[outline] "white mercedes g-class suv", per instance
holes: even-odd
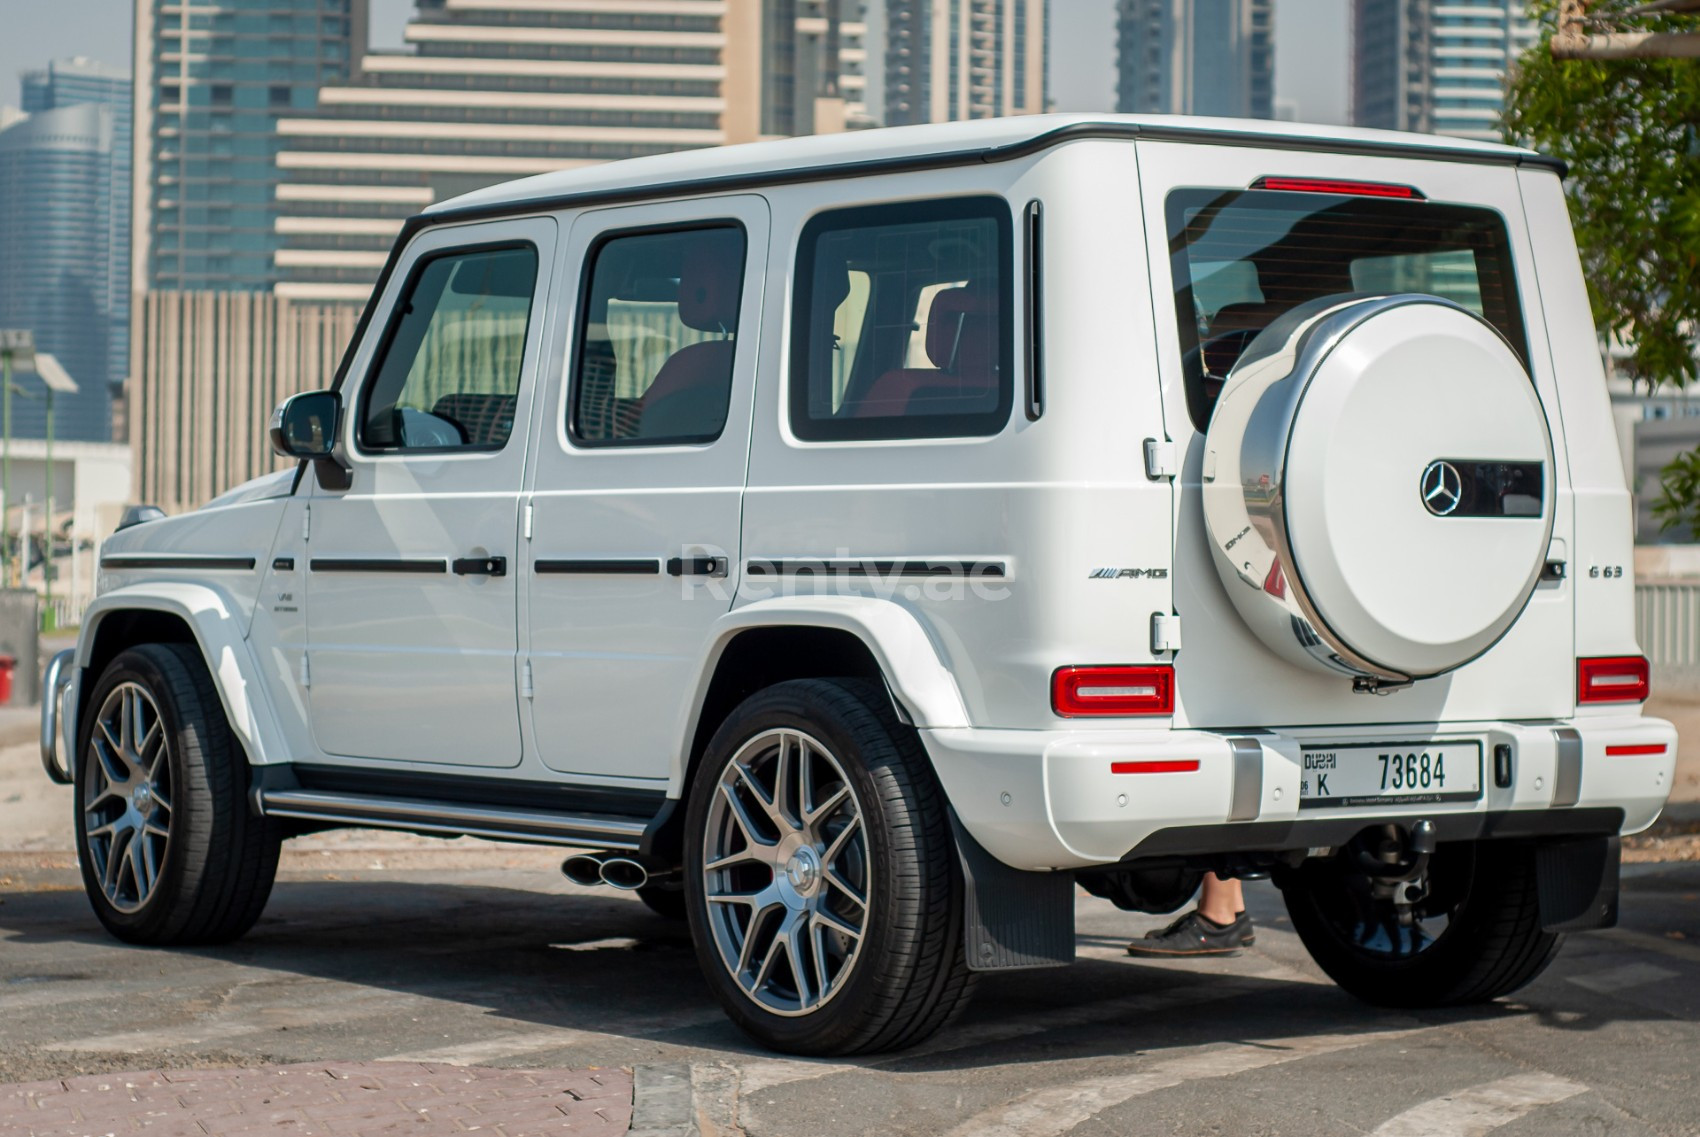
[[[1671,788],[1676,735],[1641,712],[1649,676],[1632,631],[1631,512],[1557,164],[1525,150],[1432,137],[1184,118],[1046,116],[816,137],[648,158],[523,180],[437,205],[405,225],[330,391],[294,396],[274,416],[273,444],[298,467],[243,485],[192,514],[130,524],[108,540],[78,648],[55,662],[42,739],[48,770],[75,783],[76,834],[89,898],[106,928],[138,944],[210,943],[239,937],[261,914],[285,837],[339,825],[571,846],[568,876],[627,889],[688,922],[707,982],[732,1019],[768,1047],[818,1055],[915,1044],[962,1008],[980,971],[1067,963],[1077,883],[1133,911],[1175,910],[1206,872],[1276,881],[1308,950],[1341,986],[1372,1003],[1423,1006],[1493,999],[1538,975],[1565,933],[1614,921],[1620,836],[1650,825]]]

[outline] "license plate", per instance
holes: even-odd
[[[1356,744],[1332,747],[1304,747],[1300,800],[1300,809],[1369,806],[1388,804],[1408,805],[1476,801],[1482,796],[1482,744],[1478,742],[1403,742],[1383,744]]]

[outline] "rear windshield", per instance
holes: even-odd
[[[1288,191],[1189,188],[1172,191],[1165,203],[1189,413],[1197,429],[1205,430],[1224,379],[1256,334],[1283,313],[1308,301],[1336,294],[1431,293],[1479,314],[1502,333],[1527,368],[1527,348],[1504,221],[1497,212],[1481,207]]]

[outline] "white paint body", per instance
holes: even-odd
[[[348,369],[344,398],[359,390],[407,264],[424,250],[525,236],[543,251],[514,433],[503,452],[451,458],[361,455],[348,424],[340,448],[354,479],[346,493],[278,479],[192,514],[119,532],[104,553],[253,557],[254,570],[107,569],[83,635],[85,665],[103,616],[137,606],[181,613],[202,645],[251,761],[327,765],[683,793],[699,709],[723,649],[746,628],[807,626],[848,630],[865,644],[921,738],[961,822],[992,854],[1018,869],[1067,868],[1115,861],[1159,829],[1230,824],[1235,775],[1229,736],[1255,736],[1262,749],[1257,823],[1297,818],[1302,745],[1459,738],[1517,747],[1516,781],[1473,802],[1425,806],[1424,813],[1552,810],[1559,726],[1579,730],[1584,753],[1578,807],[1619,807],[1626,833],[1651,824],[1669,792],[1676,744],[1672,727],[1629,706],[1577,707],[1576,658],[1634,654],[1632,575],[1590,577],[1590,566],[1632,566],[1630,505],[1559,177],[1492,146],[1368,132],[1178,119],[1237,136],[1180,138],[1169,121],[1162,138],[1073,140],[1003,160],[684,194],[658,203],[580,208],[543,199],[731,177],[1015,144],[1087,119],[1051,116],[787,141],[619,163],[478,192],[454,206],[511,204],[515,217],[426,227],[405,250]],[[1244,187],[1268,173],[1418,185],[1430,199],[1491,207],[1507,219],[1536,395],[1553,438],[1553,542],[1571,571],[1540,587],[1509,632],[1476,661],[1383,698],[1353,694],[1348,680],[1294,666],[1265,647],[1229,604],[1202,529],[1202,438],[1187,414],[1162,210],[1174,186]],[[810,443],[793,438],[786,420],[793,272],[800,228],[823,209],[970,194],[1006,197],[1017,222],[1029,200],[1044,203],[1043,416],[1030,422],[1018,404],[999,434],[974,439]],[[750,238],[732,403],[726,431],[711,445],[615,450],[576,449],[562,427],[585,252],[605,230],[724,218],[741,220]],[[738,571],[752,557],[1003,560],[999,598],[863,578],[814,577],[774,594]],[[1059,666],[1151,662],[1174,664],[1179,698],[1170,718],[1063,719],[1051,711],[1050,678]],[[304,568],[323,556],[460,557],[506,555],[508,576],[323,581]],[[546,557],[673,557],[724,554],[732,570],[724,579],[544,577],[527,570]],[[1173,440],[1179,476],[1148,478],[1141,441]],[[1179,614],[1185,646],[1153,654],[1151,614]],[[1194,772],[1127,776],[1112,763],[1196,758]],[[1330,462],[1376,462],[1374,440],[1340,440]],[[1133,579],[1090,579],[1102,565],[1167,569]],[[1606,758],[1605,746],[1660,744],[1660,755]],[[1030,278],[1015,250],[1017,312]],[[1387,811],[1356,809],[1366,825]]]

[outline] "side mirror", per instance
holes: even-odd
[[[347,490],[351,484],[350,472],[334,455],[342,411],[341,395],[333,391],[316,391],[298,394],[287,399],[274,411],[269,429],[271,445],[276,453],[288,459],[311,461],[320,484],[326,490]]]
[[[277,407],[272,417],[269,430],[271,445],[277,454],[287,459],[315,461],[332,457],[341,415],[341,398],[334,391],[317,391],[298,394],[287,399]]]

